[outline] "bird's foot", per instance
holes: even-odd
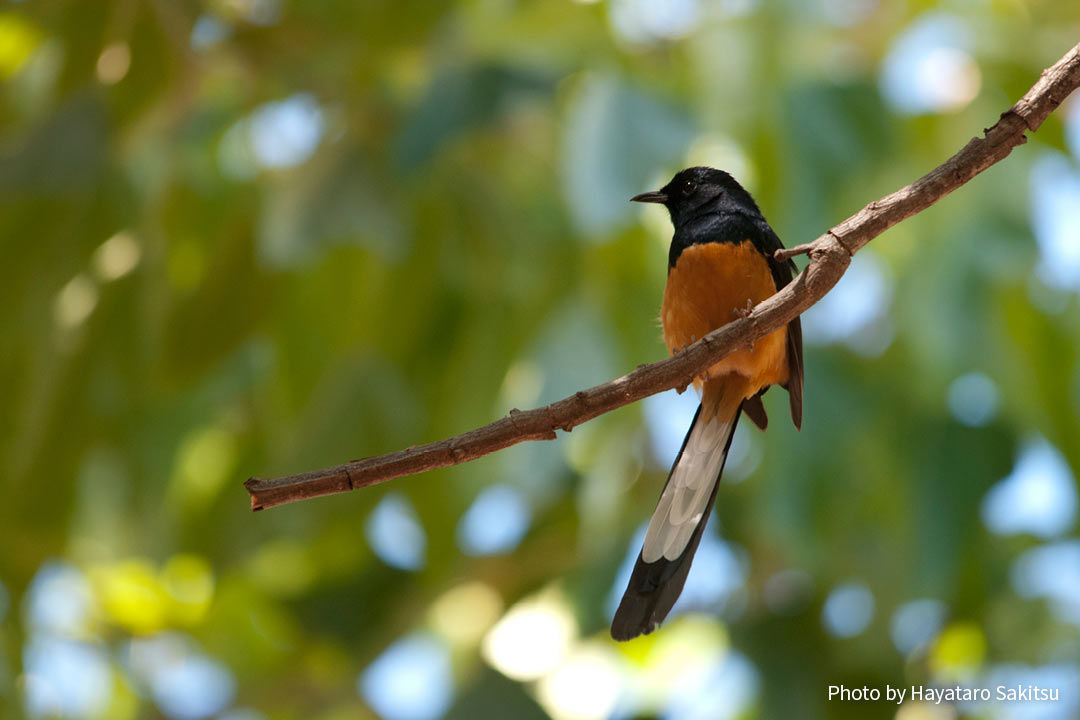
[[[747,299],[745,307],[739,308],[735,308],[734,313],[737,318],[742,319],[748,318],[752,313],[754,306],[752,299]]]

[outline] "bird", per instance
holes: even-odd
[[[764,431],[768,420],[761,397],[771,385],[780,385],[788,391],[790,415],[797,430],[801,427],[803,404],[803,353],[799,317],[714,364],[692,382],[702,398],[650,520],[638,558],[611,625],[611,637],[621,642],[652,631],[663,621],[681,593],[716,496],[723,467],[741,413]],[[673,355],[713,330],[749,313],[750,309],[789,283],[797,270],[792,260],[774,260],[774,252],[784,247],[748,191],[726,172],[708,167],[692,167],[680,171],[662,189],[633,196],[632,202],[658,203],[667,207],[674,230],[668,256],[667,278],[661,309],[662,337]]]

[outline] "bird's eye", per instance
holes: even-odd
[[[683,184],[682,190],[685,195],[691,195],[696,189],[696,183],[692,180],[686,180]]]

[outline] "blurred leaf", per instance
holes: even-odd
[[[451,662],[455,717],[598,717],[616,692],[619,716],[672,716],[893,718],[892,705],[828,702],[825,687],[927,684],[960,668],[981,683],[1023,666],[1039,681],[1067,686],[1076,672],[1075,533],[1003,534],[981,517],[988,490],[1010,475],[1028,437],[1046,437],[1077,477],[1080,461],[1080,337],[1075,290],[1064,271],[1075,217],[1069,187],[1041,202],[1076,166],[1080,105],[1071,99],[1003,163],[875,241],[871,272],[814,313],[827,325],[807,348],[804,426],[794,431],[782,390],[768,392],[769,432],[741,429],[759,456],[722,483],[710,532],[723,540],[741,574],[729,596],[626,646],[605,637],[613,585],[666,475],[640,407],[625,407],[550,443],[526,443],[477,462],[252,515],[242,479],[312,469],[445,437],[609,379],[666,353],[657,322],[671,228],[664,211],[627,202],[690,163],[724,165],[746,183],[787,243],[808,241],[861,206],[924,174],[996,119],[1080,34],[1076,1],[951,4],[946,17],[969,42],[942,53],[931,43],[894,76],[939,105],[912,117],[882,90],[882,64],[908,32],[943,12],[933,4],[565,2],[299,2],[236,0],[206,4],[155,2],[9,3],[0,14],[0,370],[5,397],[0,409],[0,718],[79,697],[79,677],[95,677],[92,713],[132,719],[169,713],[161,697],[206,701],[211,677],[236,691],[221,720],[375,717],[358,682],[372,662],[404,637],[427,636]],[[574,630],[510,647],[526,658],[557,638],[556,664],[526,683],[506,679],[478,650],[522,598],[560,587]],[[465,555],[457,530],[482,490],[511,485],[531,518],[519,545],[498,555]],[[390,568],[374,550],[367,520],[389,493],[406,500],[427,543],[423,569]],[[875,616],[856,637],[831,636],[821,612],[837,587],[853,583],[871,593]],[[898,613],[924,599],[940,611],[915,648],[895,638]],[[995,402],[977,424],[957,409],[956,380],[971,377]],[[198,689],[156,688],[153,667],[190,670]],[[424,692],[424,675],[405,667],[392,680]],[[979,93],[956,103],[956,68]],[[1064,700],[1037,710],[1073,717]],[[490,513],[486,531],[513,519]],[[998,715],[959,707],[957,717]]]
[[[107,164],[107,122],[104,110],[96,93],[84,92],[74,97],[58,108],[50,118],[33,130],[15,146],[6,148],[0,155],[0,191],[8,193],[17,192],[60,193],[90,190],[101,178]]]
[[[529,71],[494,65],[478,65],[445,71],[436,76],[417,106],[408,115],[395,141],[398,162],[404,172],[415,171],[429,161],[439,148],[463,133],[491,122],[517,104],[535,98],[542,99],[550,93],[553,82],[551,77]]]
[[[579,79],[568,108],[563,149],[563,190],[575,223],[587,237],[600,237],[629,222],[630,215],[629,197],[650,189],[664,169],[673,168],[693,137],[693,126],[685,112],[640,90],[618,76],[607,74],[589,74]]]

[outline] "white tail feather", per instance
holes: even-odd
[[[674,560],[682,554],[706,510],[725,458],[727,441],[733,425],[733,419],[723,422],[714,416],[707,422],[697,422],[694,426],[649,523],[642,551],[642,559],[649,564],[660,559]]]

